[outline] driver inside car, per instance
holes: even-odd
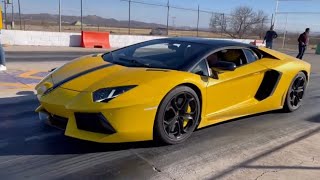
[[[243,60],[242,56],[243,54],[241,50],[239,49],[229,49],[231,50],[226,50],[226,52],[222,53],[223,60],[226,61],[235,63],[237,67],[243,65]]]
[[[236,64],[236,66],[240,66],[243,65],[243,61],[241,57],[242,55],[241,50],[235,49],[232,49],[228,50],[224,50],[214,53],[207,57],[208,64],[210,68],[213,68],[216,63],[220,61],[223,61],[232,62]]]
[[[213,68],[216,63],[221,60],[218,55],[218,52],[217,52],[215,53],[214,53],[207,57],[207,61],[209,66],[209,68]]]

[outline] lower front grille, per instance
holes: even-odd
[[[75,113],[75,117],[77,126],[78,129],[87,131],[100,133],[107,134],[112,134],[116,133],[115,129],[114,129],[104,116],[100,113]]]
[[[61,129],[65,130],[68,122],[68,118],[60,117],[62,116],[53,115],[51,116],[50,117],[49,121],[51,125]]]

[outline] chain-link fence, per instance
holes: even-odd
[[[209,37],[222,38],[230,37],[227,33],[221,30],[213,30],[210,26],[211,18],[217,15],[222,16],[227,20],[232,16],[222,13],[212,12],[207,10],[203,10],[200,6],[193,8],[176,7],[169,3],[165,4],[150,3],[145,1],[125,0],[115,0],[101,1],[101,4],[91,3],[91,0],[49,0],[45,1],[39,0],[12,0],[13,4],[8,4],[4,6],[5,11],[4,18],[8,29],[36,30],[43,31],[81,32],[81,30],[100,31],[108,31],[114,34],[152,35],[187,36]],[[251,38],[261,38],[262,34],[259,29],[260,34],[254,33],[250,33]],[[267,20],[262,23],[263,31],[269,22]],[[40,13],[43,9],[48,13]]]
[[[316,45],[320,43],[320,24],[313,24],[309,22],[317,22],[320,18],[320,13],[297,13],[291,12],[293,13],[281,13],[277,14],[276,18],[277,20],[275,23],[275,29],[279,36],[275,41],[275,47],[278,48],[297,49],[298,47],[298,38],[300,34],[304,32],[306,28],[311,28],[311,30],[309,38],[309,48],[311,49],[315,49]]]
[[[102,1],[98,4],[88,0],[11,0],[12,4],[6,4],[7,1],[3,1],[4,17],[6,28],[11,29],[72,32],[80,32],[81,30],[100,31],[108,31],[114,34],[153,35],[186,36],[212,37],[219,38],[230,38],[231,35],[221,29],[213,29],[210,25],[211,19],[216,16],[223,17],[225,23],[231,23],[232,15],[204,10],[209,7],[202,8],[201,6],[192,8],[177,7],[169,3],[158,4],[153,1],[125,0],[114,0]],[[275,48],[292,48],[296,49],[298,35],[303,32],[305,28],[310,27],[312,32],[320,32],[320,24],[309,24],[306,22],[316,22],[320,19],[320,14],[312,14],[278,13],[276,16],[275,29],[279,35],[275,42]],[[265,33],[270,27],[272,23],[271,18],[267,17],[261,23],[256,25],[242,38],[259,39],[263,39]],[[320,42],[320,34],[311,33],[310,43],[310,47],[313,47]]]
[[[320,7],[320,1],[304,0],[276,0],[275,17],[275,29],[280,36],[275,40],[275,48],[298,49],[298,38],[300,34],[304,32],[307,27],[311,29],[309,36],[309,44],[308,49],[315,49],[318,44],[320,44],[320,26],[319,21],[320,17],[320,13],[316,7]]]
[[[215,14],[221,14],[219,13],[202,10],[201,7],[190,8],[178,7],[174,6],[169,3],[165,4],[150,3],[146,1],[124,0],[115,0],[101,1],[101,4],[93,3],[89,0],[12,0],[13,4],[3,4],[4,8],[4,20],[7,29],[35,30],[48,31],[79,32],[82,30],[108,31],[114,34],[152,35],[187,36],[214,37],[225,37],[224,33],[216,32],[212,32],[209,26],[211,17]]]

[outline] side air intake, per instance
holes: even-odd
[[[260,86],[255,96],[256,99],[260,101],[261,101],[267,98],[272,95],[276,88],[281,77],[281,73],[275,70],[270,70],[265,72],[264,77]]]

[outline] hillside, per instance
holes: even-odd
[[[83,23],[87,25],[101,26],[116,27],[128,27],[128,21],[124,21],[118,20],[111,18],[104,18],[99,16],[93,15],[83,16]],[[42,14],[22,14],[22,20],[27,24],[49,24],[58,23],[59,16],[57,15],[50,14],[44,13],[40,13]],[[166,25],[154,23],[149,23],[138,21],[133,21],[135,20],[131,21],[131,27],[136,28],[147,28],[162,27],[166,27]],[[60,18],[62,18],[62,23],[65,24],[71,24],[75,22],[80,20],[80,16],[66,16],[64,15]],[[17,21],[19,18],[18,14],[14,14],[14,17]],[[7,17],[8,20],[11,20],[11,14],[8,14]]]

